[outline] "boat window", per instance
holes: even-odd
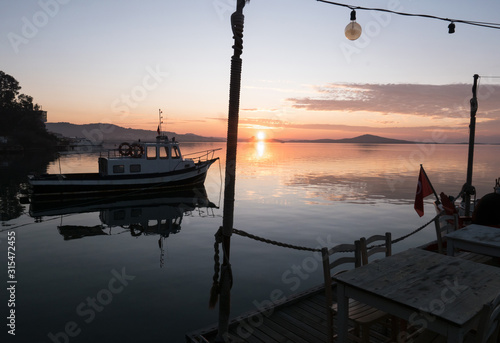
[[[168,158],[168,147],[166,146],[163,146],[159,147],[159,156],[161,159],[165,159]]]
[[[125,167],[124,169],[124,165],[113,165],[113,173],[124,173]]]
[[[133,173],[141,172],[141,165],[139,164],[133,164],[131,165],[130,166],[130,172]]]
[[[180,152],[179,147],[178,147],[174,145],[173,147],[172,145],[172,158],[180,158]]]
[[[147,149],[147,159],[156,159],[157,155],[156,154],[156,146],[148,146]]]
[[[113,213],[113,219],[116,220],[121,220],[125,219],[126,215],[125,210],[118,210],[114,212]]]

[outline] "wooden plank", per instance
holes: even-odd
[[[245,335],[243,336],[239,333],[232,330],[229,331],[232,335],[237,337],[245,342],[250,343],[270,343],[279,342],[279,339],[278,341],[272,338],[273,333],[265,332],[266,330],[262,331],[259,327],[255,327],[249,336]]]
[[[313,296],[307,299],[307,303],[311,305],[311,307],[315,307],[317,308],[324,309],[326,305],[326,298],[323,293],[323,295],[320,296],[320,295]]]
[[[325,332],[326,334],[326,322],[324,318],[323,319],[316,317],[312,316],[308,316],[306,312],[297,307],[292,308],[288,308],[286,312],[283,312],[287,314],[303,323],[309,327],[321,333],[326,337]]]
[[[295,333],[294,331],[290,330],[291,328],[287,323],[282,321],[275,316],[272,316],[272,318],[267,318],[266,320],[265,327],[261,328],[267,331],[271,330],[279,335],[279,336],[274,335],[273,338],[280,342],[286,343],[290,341],[300,343],[311,343]]]
[[[326,304],[326,302],[323,308],[318,309],[317,305],[309,302],[306,302],[302,303],[297,303],[296,308],[300,309],[307,312],[308,313],[312,316],[323,318],[326,320],[326,307],[325,309]]]
[[[289,311],[304,318],[308,321],[315,324],[322,328],[320,331],[324,330],[326,326],[326,316],[323,312],[320,316],[312,314],[299,306],[295,306],[291,308],[287,310]]]
[[[273,316],[273,320],[281,322],[283,326],[287,327],[290,331],[294,332],[298,336],[304,338],[309,342],[326,341],[326,337],[325,333],[316,330],[310,327],[303,322],[300,321],[286,313],[282,311],[278,312]]]

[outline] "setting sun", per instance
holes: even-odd
[[[267,137],[266,136],[264,132],[263,131],[259,131],[257,134],[257,139],[262,141],[263,140]]]

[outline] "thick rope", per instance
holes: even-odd
[[[262,242],[282,247],[298,250],[317,252],[321,252],[321,249],[317,249],[289,244],[263,238],[249,233],[244,231],[233,228],[233,233],[237,234],[241,236],[246,237]],[[399,238],[392,240],[391,244],[397,243],[422,230],[436,220],[440,216],[445,213],[443,211],[423,225],[410,233]],[[376,247],[380,247],[385,245],[384,243],[379,245],[374,245],[367,248],[369,249]],[[344,252],[352,252],[355,250],[345,250]]]
[[[215,233],[214,254],[214,268],[213,283],[210,291],[209,308],[214,309],[218,301],[218,297],[220,292],[219,276],[220,268],[219,245],[222,241],[222,230],[220,229]]]
[[[316,249],[305,247],[298,246],[280,242],[267,239],[251,234],[241,230],[235,229],[233,229],[233,233],[246,237],[259,241],[270,244],[283,247],[288,248],[299,250],[318,252],[322,251],[320,250],[322,249]]]

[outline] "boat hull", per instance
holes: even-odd
[[[79,195],[98,195],[124,193],[135,191],[152,191],[164,189],[182,188],[188,186],[203,185],[209,166],[218,159],[214,159],[197,163],[194,167],[162,173],[144,174],[129,176],[131,175],[124,175],[102,176],[98,173],[62,174],[47,174],[30,178],[29,181],[31,188],[32,194],[38,196]]]

